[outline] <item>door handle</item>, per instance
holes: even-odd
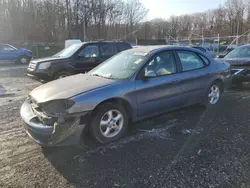
[[[210,76],[212,74],[210,73],[206,73],[205,76]]]
[[[175,79],[171,81],[171,84],[175,84],[180,82],[180,79]]]

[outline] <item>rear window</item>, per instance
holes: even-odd
[[[105,57],[110,57],[116,54],[117,53],[116,51],[113,43],[101,43],[100,46],[100,51],[102,56]]]
[[[204,61],[206,65],[209,65],[210,62],[209,61],[207,58],[200,54],[199,53],[199,57]]]
[[[120,52],[131,48],[131,45],[127,43],[116,43],[117,51]]]

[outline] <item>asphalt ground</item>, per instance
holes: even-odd
[[[42,148],[33,142],[25,133],[19,113],[20,107],[30,90],[42,84],[25,76],[25,65],[15,65],[9,66],[1,65],[0,70],[0,187],[100,187],[133,187],[137,188],[154,187],[204,187],[208,188],[219,187],[228,188],[232,187],[243,188],[250,187],[250,125],[250,86],[240,90],[230,90],[225,92],[218,105],[207,108],[199,106],[194,106],[165,114],[130,125],[129,133],[124,138],[117,142],[105,145],[99,145],[88,136],[84,138],[81,144],[77,146],[52,148]]]

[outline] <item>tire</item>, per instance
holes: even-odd
[[[20,56],[16,62],[20,64],[28,64],[30,62],[30,58],[26,56]]]
[[[218,82],[214,82],[214,83],[210,85],[208,90],[207,90],[205,99],[203,103],[201,104],[206,107],[214,105],[216,105],[219,101],[221,97],[221,95],[223,91],[223,87],[222,83]],[[217,93],[215,90],[216,88],[218,91]]]
[[[72,73],[68,71],[59,71],[61,72],[57,72],[54,76],[54,79],[58,79],[72,75]]]
[[[126,133],[128,125],[128,115],[126,111],[123,106],[120,105],[115,103],[106,103],[97,108],[93,115],[90,125],[90,130],[92,135],[99,143],[104,144],[116,141],[120,139]],[[101,125],[101,121],[104,122],[110,122]],[[112,119],[109,118],[111,113],[112,115]],[[118,114],[122,115],[120,116],[122,117],[118,118]],[[112,128],[108,129],[108,126]],[[112,111],[112,113],[109,112]],[[105,133],[108,132],[110,133]]]

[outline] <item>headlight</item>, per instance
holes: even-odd
[[[48,102],[43,104],[42,107],[43,112],[47,114],[48,115],[53,115],[51,116],[56,115],[56,116],[58,115],[62,115],[68,113],[65,111],[74,105],[74,101],[73,100],[69,100],[59,99],[60,100],[56,100]]]
[[[47,62],[39,64],[38,69],[42,69],[40,70],[47,69],[49,66],[50,68],[51,63],[52,62]]]

